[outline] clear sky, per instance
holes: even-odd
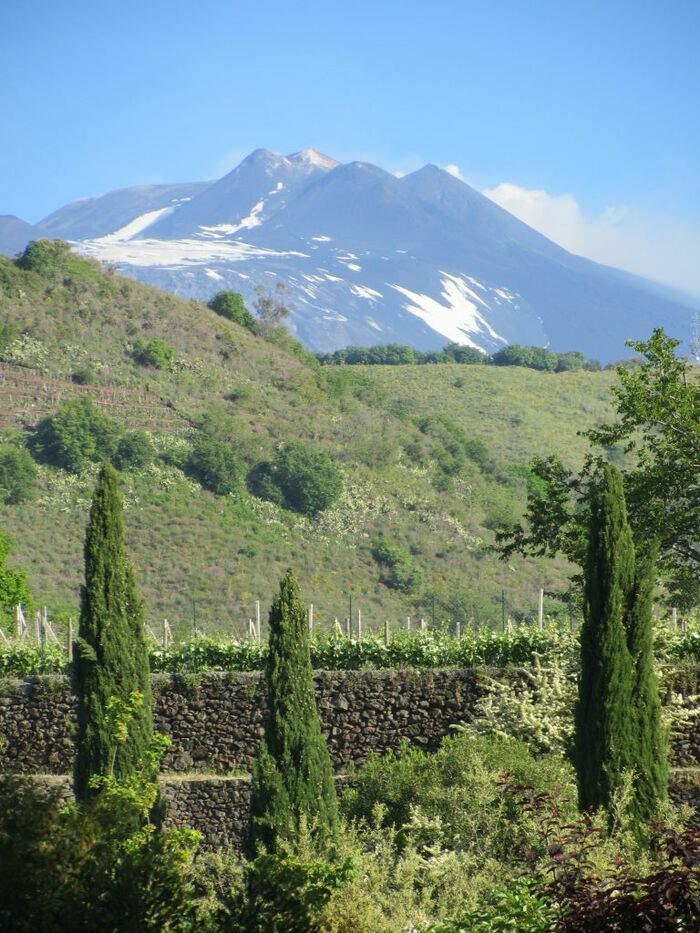
[[[277,0],[121,0],[109,3],[98,0],[0,0],[0,86],[3,90],[0,129],[0,210],[34,222],[72,199],[136,183],[206,179],[221,176],[253,148],[264,147],[287,153],[310,145],[341,160],[365,159],[395,171],[409,171],[429,161],[451,169],[571,249],[700,291],[700,157],[700,2],[693,0],[456,0],[281,2]]]

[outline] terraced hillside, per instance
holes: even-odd
[[[24,270],[0,257],[0,321],[17,328],[2,353],[0,380],[0,425],[7,436],[25,433],[70,395],[88,395],[124,427],[149,429],[160,456],[151,467],[123,472],[129,542],[150,619],[166,617],[182,635],[193,626],[242,632],[258,598],[266,605],[285,566],[294,564],[322,625],[347,614],[350,595],[369,626],[407,615],[497,622],[501,614],[501,591],[505,589],[510,612],[533,610],[538,586],[560,584],[567,568],[546,562],[517,560],[506,567],[487,551],[497,524],[518,517],[524,501],[529,456],[556,450],[571,462],[581,461],[585,445],[575,432],[602,419],[612,377],[607,373],[540,374],[520,369],[449,365],[409,367],[321,367],[283,333],[267,341],[222,318],[200,303],[182,300],[116,275],[70,253],[42,272]],[[242,483],[238,492],[222,497],[206,491],[180,468],[205,412],[211,414],[247,469],[270,457],[278,446],[295,439],[328,452],[343,472],[345,490],[339,503],[313,520],[252,496]],[[36,494],[30,501],[2,508],[2,524],[14,539],[13,561],[27,569],[36,599],[56,611],[75,614],[81,575],[82,538],[96,465],[77,476],[42,464]],[[398,547],[415,572],[412,587],[395,588],[375,556],[379,537]],[[138,364],[132,352],[137,340],[160,337],[175,351],[172,361],[162,370]]]

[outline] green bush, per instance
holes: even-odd
[[[83,471],[88,463],[112,459],[120,436],[120,427],[100,411],[88,397],[83,396],[63,402],[56,414],[43,419],[29,437],[29,446],[34,458],[77,474]]]
[[[405,549],[397,545],[380,539],[373,546],[372,555],[382,568],[381,580],[388,587],[407,593],[413,593],[420,584],[422,577],[420,570],[416,567],[411,554]]]
[[[419,824],[430,834],[430,845],[451,850],[468,850],[479,860],[495,859],[511,865],[527,851],[540,845],[534,826],[524,813],[515,814],[511,801],[501,791],[500,783],[505,772],[515,782],[544,791],[563,790],[568,801],[561,800],[564,811],[575,814],[576,798],[573,770],[560,756],[534,757],[526,743],[463,734],[445,739],[437,752],[429,753],[405,745],[397,752],[370,758],[365,766],[349,775],[347,787],[341,799],[341,809],[348,818],[372,825],[379,813],[381,825],[396,829],[399,847],[413,840]]]
[[[352,865],[346,862],[336,865],[321,859],[288,855],[264,854],[247,863],[249,898],[244,917],[244,928],[250,930],[284,931],[284,933],[313,933],[321,930],[320,921],[321,912],[335,891],[346,883],[352,874]]]
[[[155,447],[150,433],[144,430],[137,430],[125,433],[118,443],[113,460],[115,466],[121,470],[130,469],[142,469],[153,463],[156,453]]]
[[[16,265],[23,270],[35,272],[47,278],[55,277],[61,270],[70,253],[70,248],[68,244],[60,240],[39,239],[30,242],[16,261]]]
[[[281,449],[270,463],[260,464],[249,473],[248,482],[252,492],[261,497],[283,504],[290,509],[309,516],[313,516],[333,505],[340,497],[343,487],[342,476],[326,451],[314,450],[300,442],[292,442]]]
[[[162,338],[154,337],[147,340],[138,340],[135,344],[132,354],[135,361],[140,365],[153,367],[157,369],[165,369],[172,362],[174,355],[174,350]]]
[[[246,306],[243,298],[239,293],[232,291],[223,291],[216,294],[209,302],[207,306],[221,316],[232,321],[254,333],[258,332],[257,320]]]
[[[187,472],[205,488],[219,495],[229,495],[240,487],[243,475],[242,466],[230,443],[207,434],[200,434],[196,440],[186,465]]]
[[[494,933],[498,931],[517,933],[549,933],[555,926],[557,911],[541,879],[517,877],[510,882],[493,888],[475,909],[460,914],[457,920],[429,926],[427,933]]]
[[[33,460],[26,448],[7,445],[1,445],[0,450],[0,498],[4,504],[16,504],[28,500],[33,496],[36,485],[37,470]]]
[[[130,782],[103,781],[91,802],[81,806],[71,803],[62,807],[58,795],[31,779],[5,776],[0,784],[0,929],[19,933],[59,933],[67,929],[81,933],[99,931],[149,931],[197,929],[186,922],[193,915],[191,865],[199,835],[188,829],[158,831],[148,821],[148,813],[158,792],[157,785],[138,778]]]

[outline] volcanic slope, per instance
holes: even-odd
[[[527,482],[526,462],[531,455],[559,451],[571,463],[581,462],[585,448],[576,430],[604,419],[612,376],[608,373],[539,374],[519,369],[449,365],[390,368],[321,367],[284,331],[267,341],[219,317],[201,303],[183,300],[102,269],[94,262],[67,253],[47,275],[25,270],[0,257],[0,303],[5,321],[19,330],[2,354],[0,389],[1,425],[6,437],[15,439],[70,396],[83,392],[126,428],[148,429],[161,456],[152,467],[122,473],[129,545],[151,625],[167,616],[179,636],[197,628],[242,633],[258,599],[267,607],[283,569],[293,564],[321,625],[346,615],[350,595],[369,626],[380,627],[384,620],[431,615],[434,596],[437,620],[450,615],[496,624],[503,588],[511,611],[531,611],[539,585],[563,583],[566,567],[518,558],[506,566],[487,551],[497,524],[520,516]],[[241,491],[223,498],[204,490],[175,464],[185,462],[201,416],[209,411],[248,469],[269,458],[278,446],[295,439],[328,452],[344,474],[344,494],[338,504],[312,521]],[[27,569],[37,602],[63,614],[76,614],[81,576],[82,542],[96,466],[78,476],[40,465],[38,491],[30,502],[2,507],[2,526],[14,540],[13,562]],[[412,593],[386,585],[387,571],[373,556],[379,537],[398,547],[421,577]],[[175,352],[165,369],[145,368],[133,359],[135,342],[160,336]],[[455,462],[448,448],[459,435],[461,447]],[[72,379],[90,372],[92,385],[76,385]]]

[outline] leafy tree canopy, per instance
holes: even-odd
[[[117,446],[114,458],[114,465],[121,470],[132,468],[137,469],[149,466],[154,460],[156,452],[153,441],[149,432],[145,430],[134,430],[123,435]]]
[[[326,452],[313,449],[301,442],[292,442],[279,451],[271,462],[258,465],[249,475],[249,485],[254,493],[305,515],[312,516],[328,508],[338,500],[342,492],[343,486],[341,473]]]
[[[59,240],[38,239],[30,242],[15,262],[18,267],[27,271],[32,271],[49,278],[55,276],[61,269],[63,264],[70,254],[70,247],[66,242]]]
[[[256,319],[247,308],[242,295],[233,291],[220,291],[208,302],[208,307],[221,316],[226,318],[255,333],[258,328]]]
[[[174,357],[174,350],[162,338],[154,337],[147,340],[138,340],[135,345],[132,354],[135,361],[140,365],[153,367],[159,369],[166,369]]]
[[[614,392],[615,419],[585,434],[595,448],[578,474],[566,468],[556,456],[533,461],[532,469],[542,483],[530,489],[525,520],[498,533],[498,547],[504,559],[515,553],[553,556],[559,552],[581,567],[585,556],[589,493],[614,445],[624,452],[623,473],[630,522],[637,542],[659,541],[659,569],[667,585],[671,599],[682,609],[696,605],[700,597],[700,379],[686,361],[675,354],[679,343],[657,328],[647,341],[628,343],[641,356],[641,363],[633,367],[618,366],[619,383]]]
[[[100,411],[87,396],[66,400],[59,408],[56,414],[43,419],[39,423],[29,439],[29,447],[34,457],[39,460],[75,473],[81,472],[89,462],[97,462],[110,459],[114,453],[120,436],[120,427]]]

